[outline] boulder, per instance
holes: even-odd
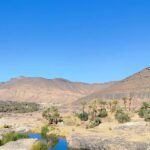
[[[2,146],[0,146],[0,150],[30,150],[32,146],[36,141],[35,139],[19,139],[21,140],[13,141],[12,141]]]

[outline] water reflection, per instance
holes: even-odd
[[[39,140],[43,142],[46,142],[49,146],[49,150],[68,150],[67,146],[67,142],[65,138],[58,138],[58,137],[54,135],[50,135],[49,137],[45,137],[41,136],[41,134],[30,133],[29,136],[29,138],[31,138]]]

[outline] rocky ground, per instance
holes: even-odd
[[[126,141],[124,138],[118,137],[113,138],[103,137],[95,135],[87,136],[88,135],[83,136],[85,135],[80,136],[79,134],[73,134],[75,135],[70,135],[72,136],[68,138],[68,140],[70,147],[73,147],[78,149],[95,150],[150,150],[150,144],[143,142],[136,142]]]
[[[139,118],[135,115],[132,119],[132,121],[127,123],[121,124],[118,123],[114,121],[107,122],[104,122],[97,127],[90,129],[77,128],[73,127],[73,129],[69,134],[69,136],[67,136],[67,140],[70,147],[78,148],[82,149],[91,150],[150,150],[150,123],[147,123],[143,121],[144,120]]]
[[[17,113],[13,114],[9,113],[5,114],[0,114],[1,118],[0,116],[0,134],[5,133],[3,132],[13,131],[11,130],[18,132],[27,132],[31,130],[37,130],[35,129],[39,130],[44,123],[45,123],[42,117],[41,113],[35,112],[33,113],[27,113],[21,114]],[[10,128],[4,128],[3,129],[4,125],[8,125],[12,127]]]
[[[140,128],[136,128],[138,127],[133,123],[130,125],[131,124],[126,124],[110,130],[103,129],[105,130],[101,131],[103,130],[98,130],[99,126],[97,129],[93,129],[85,133],[81,133],[77,132],[78,133],[72,133],[67,139],[70,146],[70,147],[86,149],[87,150],[150,150],[150,126],[140,126]]]
[[[34,132],[39,131],[39,130],[44,123],[45,123],[41,115],[41,113],[33,113],[17,114],[19,113],[13,114],[6,114],[2,113],[4,114],[0,114],[0,139],[1,139],[3,134],[13,131],[18,132],[22,132],[22,133],[26,132],[30,132],[30,131]],[[0,146],[0,150],[30,150],[32,146],[36,141],[35,139],[21,139],[19,140],[10,142],[2,146]],[[8,125],[9,127],[10,128],[6,128],[3,126]]]
[[[22,140],[13,141],[6,144],[2,146],[0,146],[0,150],[30,150],[32,146],[36,141],[37,140],[31,139],[20,139]]]
[[[97,127],[90,129],[86,129],[84,125],[80,125],[70,124],[66,123],[66,122],[55,127],[56,128],[53,132],[57,134],[65,135],[67,138],[68,143],[70,147],[78,148],[82,149],[91,150],[150,150],[150,123],[145,122],[141,119],[136,116],[134,116],[131,122],[120,124],[109,118],[105,120],[102,121],[104,122]],[[26,132],[31,131],[36,132],[40,131],[41,126],[42,126],[46,123],[44,119],[42,117],[40,112],[38,113],[16,114],[1,114],[0,123],[0,136],[5,133],[12,131],[21,132]],[[29,150],[31,146],[35,141],[36,140],[28,139],[23,139],[14,142],[10,142],[0,147],[0,150],[10,150],[10,146],[12,150]],[[8,128],[4,128],[4,125],[9,125],[12,127]]]

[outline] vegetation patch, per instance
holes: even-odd
[[[46,137],[48,132],[49,132],[49,130],[48,125],[46,125],[42,127],[41,130],[41,135],[44,137]]]
[[[145,112],[144,116],[144,120],[148,122],[150,122],[150,110],[149,110]]]
[[[39,141],[37,142],[32,146],[31,150],[48,150],[48,145],[46,143]]]
[[[84,112],[83,113],[77,114],[78,118],[82,121],[87,121],[88,119],[88,113]]]
[[[106,109],[105,108],[101,108],[103,109],[100,109],[98,113],[98,117],[103,118],[107,117],[108,114]]]
[[[142,118],[144,118],[144,120],[150,122],[150,102],[143,102],[142,106],[141,107],[138,112],[138,115]]]
[[[98,117],[96,118],[94,118],[96,119],[91,121],[90,120],[89,125],[86,126],[86,128],[93,128],[97,126],[101,123],[101,119]]]
[[[87,110],[85,109],[87,105],[87,103],[83,101],[82,100],[81,106],[82,104],[82,113],[80,113],[78,114],[77,112],[76,116],[82,121],[88,121],[88,125],[86,125],[86,128],[93,128],[97,126],[102,122],[101,119],[102,118],[104,118],[108,116],[108,113],[105,107],[106,107],[107,103],[107,102],[100,100],[96,100],[92,102],[93,103],[88,104],[88,108]]]
[[[16,113],[24,113],[38,111],[40,107],[39,104],[27,102],[22,102],[8,101],[0,101],[0,112],[6,112],[13,113],[11,112]]]
[[[3,145],[11,141],[15,141],[19,139],[23,139],[28,138],[28,134],[22,133],[11,132],[7,133],[3,135],[1,140],[0,141],[0,145]]]
[[[57,146],[56,145],[58,142],[58,136],[54,134],[49,134],[51,135],[47,136],[48,140],[48,145],[51,147]]]
[[[2,127],[5,128],[11,128],[13,126],[10,125],[6,125],[6,124]]]
[[[131,119],[128,114],[129,113],[124,112],[123,109],[118,109],[115,114],[115,119],[120,123],[122,123],[129,122]]]
[[[53,106],[49,108],[43,112],[42,116],[47,120],[48,120],[49,124],[57,124],[58,122],[62,122],[62,119],[58,110],[56,107]]]

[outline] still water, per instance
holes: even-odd
[[[58,142],[53,148],[49,148],[49,150],[68,150],[67,142],[65,138],[58,138]],[[41,134],[35,134],[31,133],[30,135],[29,133],[29,138],[37,139],[41,141],[45,141],[46,140],[42,138]]]

